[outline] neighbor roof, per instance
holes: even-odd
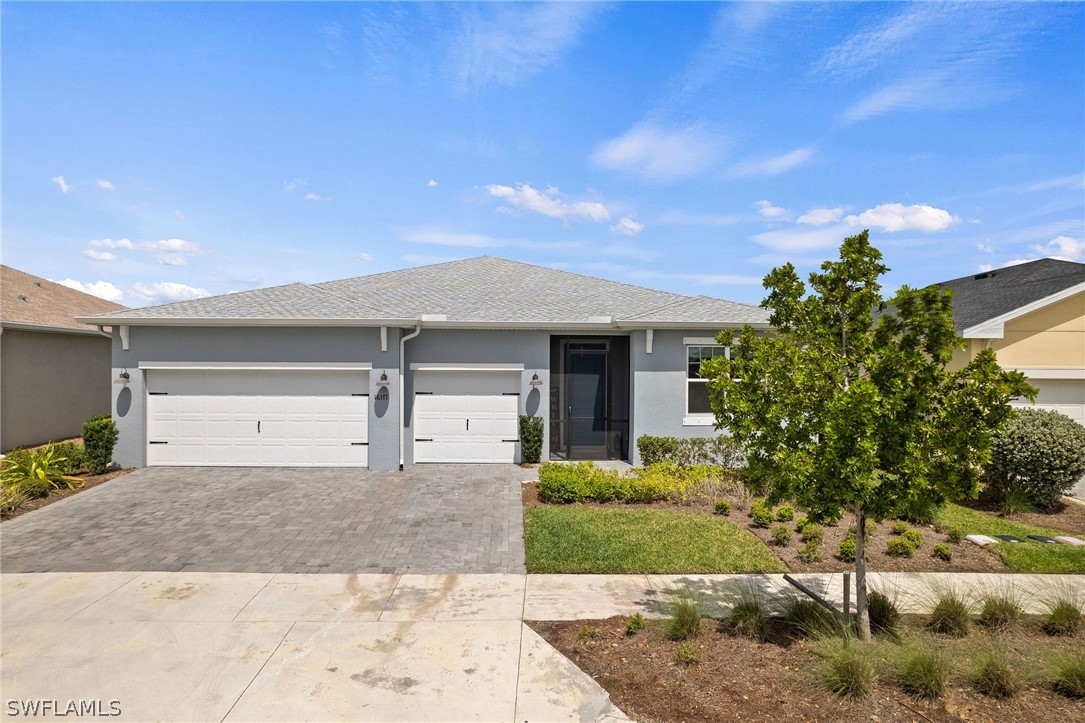
[[[7,326],[20,326],[78,330],[93,333],[93,329],[75,318],[123,310],[127,307],[76,290],[4,265],[0,265],[0,320]]]
[[[1053,259],[1042,259],[939,283],[940,288],[953,290],[953,305],[956,328],[959,332],[1010,313],[1015,310],[1085,283],[1085,264]]]
[[[139,309],[100,317],[101,321],[145,323],[181,323],[216,320],[220,323],[261,319],[273,322],[328,323],[338,319],[391,325],[412,323],[419,319],[435,325],[615,325],[619,323],[675,325],[767,324],[768,312],[760,307],[703,296],[692,297],[489,256],[308,285],[296,284]]]

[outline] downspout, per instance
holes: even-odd
[[[405,366],[404,362],[405,354],[405,342],[419,335],[421,331],[421,323],[420,320],[413,333],[400,338],[399,377],[399,449],[400,453],[399,462],[399,470],[404,471],[405,427]]]

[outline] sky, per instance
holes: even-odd
[[[843,238],[867,228],[889,267],[884,287],[921,286],[1043,256],[1085,262],[1085,4],[815,3],[414,4],[356,3],[1,3],[2,263],[133,307],[294,282],[318,282],[461,258],[492,255],[660,289],[760,303],[764,274],[789,261],[804,275],[835,254]]]

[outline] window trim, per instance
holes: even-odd
[[[731,346],[718,343],[715,338],[707,337],[685,337],[683,340],[686,353],[686,359],[684,367],[684,380],[685,386],[683,426],[706,426],[714,424],[714,415],[710,412],[691,412],[689,408],[689,383],[708,383],[707,379],[689,377],[689,350],[693,347],[705,347],[720,348],[724,350],[724,356],[729,360]]]

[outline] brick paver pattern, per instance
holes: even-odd
[[[379,472],[362,469],[288,468],[146,468],[0,524],[0,569],[5,573],[35,572],[160,571],[340,573],[525,573],[520,483],[532,474],[513,465],[415,465],[402,472]]]

